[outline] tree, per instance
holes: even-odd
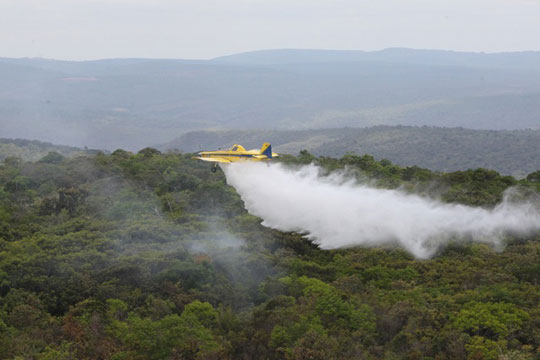
[[[40,159],[39,162],[44,163],[57,164],[62,162],[65,158],[64,156],[57,152],[53,151],[51,152],[50,152],[45,156]]]
[[[138,152],[138,154],[142,155],[145,157],[152,157],[156,155],[160,155],[162,153],[158,150],[150,147],[146,147]]]
[[[526,178],[528,181],[537,183],[540,182],[540,170],[529,174],[528,174]]]
[[[460,330],[468,333],[471,335],[482,336],[487,338],[496,340],[508,337],[513,332],[519,330],[521,325],[524,321],[529,319],[528,313],[518,308],[513,304],[498,302],[500,303],[492,303],[468,302],[458,314],[454,321],[454,326]]]

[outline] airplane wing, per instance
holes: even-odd
[[[227,159],[223,158],[215,157],[210,158],[204,157],[193,157],[193,159],[197,159],[199,160],[211,162],[226,163],[231,163],[231,161]]]

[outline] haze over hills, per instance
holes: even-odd
[[[283,130],[275,131],[199,131],[186,134],[162,146],[163,150],[177,149],[186,152],[194,152],[204,149],[228,148],[240,139],[246,148],[259,148],[264,141],[271,141],[274,151],[290,154],[296,154],[301,150],[306,149],[315,155],[324,156],[339,157],[349,152],[359,154],[372,154],[378,160],[385,158],[402,166],[417,166],[440,171],[453,171],[480,168],[494,169],[504,174],[521,177],[540,169],[540,130],[495,131],[491,130],[474,130],[459,128],[444,128],[397,126],[377,126],[377,127],[357,129],[352,128],[290,131]]]
[[[533,69],[540,70],[540,52],[535,51],[493,53],[483,53],[417,49],[399,48],[390,48],[379,51],[329,50],[305,49],[282,49],[264,50],[248,52],[219,57],[212,60],[213,62],[248,65],[270,65],[304,63],[318,63],[363,61],[384,62],[417,64],[447,66],[459,66],[489,68]]]
[[[264,129],[285,130],[318,129],[383,125],[420,125],[485,129],[517,129],[538,128],[540,123],[540,52],[488,54],[401,49],[391,49],[377,52],[309,50],[276,50],[240,54],[208,60],[172,60],[120,59],[78,62],[37,59],[0,59],[0,136],[12,138],[21,137],[68,145],[110,149],[123,148],[132,150],[169,141],[185,132],[204,129]]]
[[[80,155],[96,154],[99,150],[92,150],[62,145],[57,145],[45,142],[41,142],[36,140],[16,139],[6,139],[0,138],[0,163],[7,157],[17,157],[24,161],[37,161],[48,155],[50,152],[54,152],[66,157],[74,157]]]

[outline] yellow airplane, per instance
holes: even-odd
[[[217,172],[217,166],[221,163],[229,163],[241,161],[266,161],[279,156],[279,154],[272,152],[271,143],[264,143],[260,149],[247,150],[241,145],[235,144],[229,150],[206,151],[199,152],[197,156],[192,158],[204,161],[213,162],[214,164],[210,171]]]

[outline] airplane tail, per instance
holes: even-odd
[[[268,159],[272,158],[272,148],[270,143],[264,143],[262,146],[261,151],[260,149],[260,154],[267,156]]]

